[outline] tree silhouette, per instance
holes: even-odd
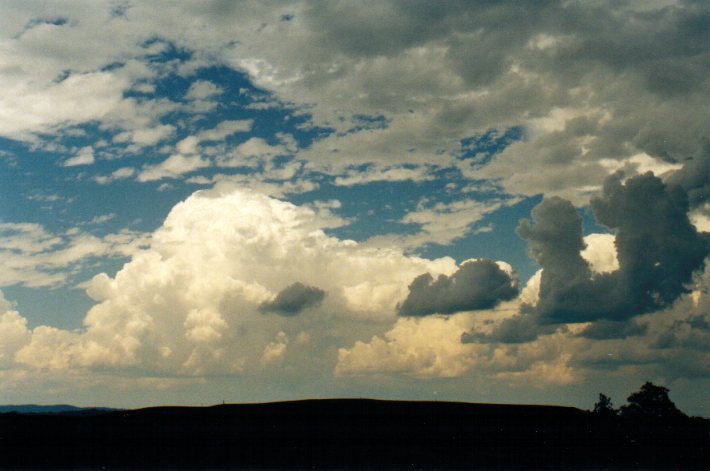
[[[601,417],[611,417],[616,416],[617,412],[614,410],[611,398],[600,392],[598,402],[596,402],[593,409],[593,413]]]
[[[670,399],[668,395],[669,389],[665,387],[656,385],[650,382],[646,382],[639,391],[633,393],[627,398],[628,404],[621,407],[621,415],[625,417],[644,417],[664,419],[673,418],[686,417],[675,405]]]

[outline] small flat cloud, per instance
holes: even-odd
[[[423,166],[414,168],[400,167],[380,167],[374,166],[364,171],[353,170],[346,172],[345,176],[340,176],[335,179],[335,184],[339,186],[350,186],[363,185],[374,182],[392,182],[409,181],[420,182],[435,179],[432,175],[428,174],[428,169]]]
[[[210,162],[198,155],[186,156],[180,154],[176,154],[171,156],[159,164],[147,166],[138,174],[137,179],[140,182],[146,182],[160,180],[166,178],[178,178],[182,175],[209,166]]]
[[[95,159],[93,150],[91,146],[86,146],[81,149],[75,156],[68,159],[64,161],[63,166],[65,167],[69,167],[85,165],[90,165],[94,163]]]
[[[112,140],[115,143],[131,143],[140,148],[148,146],[152,146],[171,137],[175,132],[176,128],[172,125],[154,125],[156,126],[145,127],[141,127],[137,129],[128,130],[115,135]]]
[[[136,170],[130,167],[123,167],[116,170],[108,175],[98,175],[94,177],[94,181],[102,185],[110,183],[117,180],[126,179],[131,177],[136,174]]]
[[[325,296],[325,291],[315,287],[305,285],[299,282],[295,282],[282,290],[272,300],[262,303],[258,309],[262,312],[271,312],[286,316],[291,316],[296,315],[306,309],[316,307],[322,302]]]
[[[209,81],[203,80],[199,80],[192,83],[185,95],[185,98],[191,100],[203,100],[217,96],[223,93],[223,89],[220,87]]]
[[[181,154],[194,154],[198,153],[199,139],[195,136],[189,136],[179,141],[176,145],[176,150]]]
[[[489,309],[493,307],[501,301],[512,299],[517,296],[517,281],[508,273],[500,268],[498,264],[490,260],[484,259],[464,263],[452,276],[440,275],[436,280],[428,273],[415,278],[409,287],[409,293],[404,302],[398,306],[398,315],[403,316],[423,316],[433,314],[451,314],[456,312]]]
[[[274,157],[289,154],[289,150],[282,144],[272,145],[268,143],[265,139],[257,137],[251,137],[246,141],[238,145],[229,155],[221,157],[217,160],[218,166],[231,167],[247,167],[254,166],[257,161],[264,159],[270,159]]]
[[[93,217],[89,223],[92,224],[103,224],[115,218],[116,217],[116,213],[108,213],[106,214],[105,214]]]
[[[201,141],[219,141],[230,135],[240,132],[247,132],[251,131],[253,124],[253,119],[248,119],[246,120],[228,120],[220,122],[215,128],[198,133],[196,137]]]

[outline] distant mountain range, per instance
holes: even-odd
[[[67,415],[91,415],[116,411],[121,409],[101,407],[79,407],[71,405],[44,405],[27,404],[23,405],[0,405],[0,413],[36,414]]]
[[[69,406],[5,406],[3,410],[14,409],[14,413],[0,414],[0,469],[69,469],[130,468],[153,469],[452,469],[490,468],[503,469],[615,469],[619,468],[710,469],[710,420],[679,415],[664,420],[648,416],[628,418],[608,417],[570,407],[349,399],[334,399],[255,404],[229,404],[206,407],[156,407],[133,410],[86,409]]]

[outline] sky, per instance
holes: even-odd
[[[710,4],[690,1],[438,2],[403,1],[321,2],[3,1],[0,5],[0,402],[136,407],[163,404],[191,405],[330,397],[360,397],[570,405],[589,409],[602,391],[618,406],[647,380],[667,386],[681,411],[710,417],[710,269],[705,269],[710,239]]]

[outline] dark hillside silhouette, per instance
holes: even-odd
[[[163,407],[111,412],[100,415],[77,417],[45,415],[0,414],[0,466],[6,468],[268,468],[329,469],[333,468],[398,469],[495,467],[504,468],[602,468],[615,467],[706,468],[708,464],[708,424],[707,420],[682,418],[682,422],[638,431],[631,422],[610,423],[593,413],[569,407],[425,402],[384,401],[360,399],[333,399],[260,404],[222,405],[203,408]]]
[[[28,404],[24,405],[12,405],[0,406],[0,414],[5,413],[40,414],[73,415],[79,416],[82,415],[90,415],[103,414],[107,412],[119,410],[114,408],[92,407],[78,407],[70,405],[41,405]]]

